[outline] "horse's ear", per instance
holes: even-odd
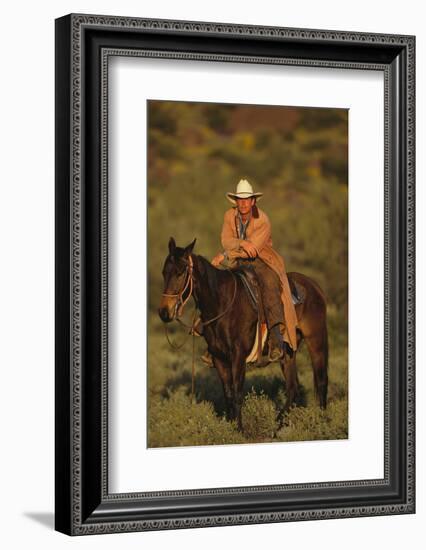
[[[196,238],[194,238],[194,239],[185,249],[184,253],[185,257],[188,257],[192,252],[196,242]]]
[[[176,243],[173,237],[170,237],[168,245],[169,249],[170,256],[171,255],[173,255],[176,248]]]

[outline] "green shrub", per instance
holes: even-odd
[[[274,404],[262,391],[258,395],[252,387],[251,392],[246,395],[244,401],[242,411],[242,417],[243,431],[246,438],[253,442],[269,440],[273,438],[277,428],[277,412]]]
[[[192,403],[190,397],[186,393],[186,388],[182,386],[165,398],[158,397],[151,400],[149,410],[148,441],[149,447],[173,447],[180,446],[213,445],[244,443],[246,439],[238,432],[235,422],[229,422],[223,417],[218,417],[214,410],[213,404],[208,402]]]
[[[346,399],[341,399],[343,400],[330,402],[325,411],[321,409],[318,405],[312,405],[308,407],[296,407],[291,409],[285,416],[283,429],[278,433],[278,439],[282,441],[292,441],[327,440],[346,439],[348,436],[348,424],[347,420],[348,410],[348,403]]]

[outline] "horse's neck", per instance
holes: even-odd
[[[203,315],[209,314],[213,315],[217,313],[223,297],[223,291],[230,277],[230,273],[214,268],[206,259],[201,256],[192,255],[194,268],[193,272],[194,284],[194,296],[197,306]]]

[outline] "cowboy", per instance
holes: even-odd
[[[283,357],[284,339],[292,350],[296,350],[296,330],[297,320],[286,272],[284,259],[272,248],[271,225],[266,213],[257,207],[257,202],[264,193],[254,192],[252,186],[246,179],[241,179],[238,184],[235,193],[228,192],[226,196],[234,206],[225,212],[221,236],[221,242],[224,250],[213,258],[211,263],[215,266],[228,268],[247,263],[251,264],[258,276],[267,325],[270,336],[270,344],[269,357],[270,361],[278,361]]]

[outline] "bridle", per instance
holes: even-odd
[[[194,285],[193,276],[193,263],[192,256],[189,256],[188,261],[188,267],[186,268],[185,281],[182,290],[177,293],[162,293],[162,296],[169,297],[178,297],[175,307],[175,312],[178,316],[181,314],[186,303],[187,303],[193,292]],[[232,306],[235,299],[237,288],[237,279],[232,270],[229,270],[234,279],[234,289],[233,296],[230,302],[223,312],[212,318],[206,321],[200,323],[205,326],[220,318],[227,313]],[[176,320],[193,331],[195,326],[186,326],[176,315]],[[183,301],[183,296],[186,291],[189,285],[191,287],[187,297]]]
[[[162,296],[169,297],[178,297],[175,307],[175,314],[177,315],[181,314],[185,305],[191,296],[193,291],[193,261],[191,256],[189,256],[188,263],[185,273],[185,281],[182,290],[175,294],[163,293],[162,292]],[[183,297],[189,285],[190,289],[188,296],[184,300]]]

